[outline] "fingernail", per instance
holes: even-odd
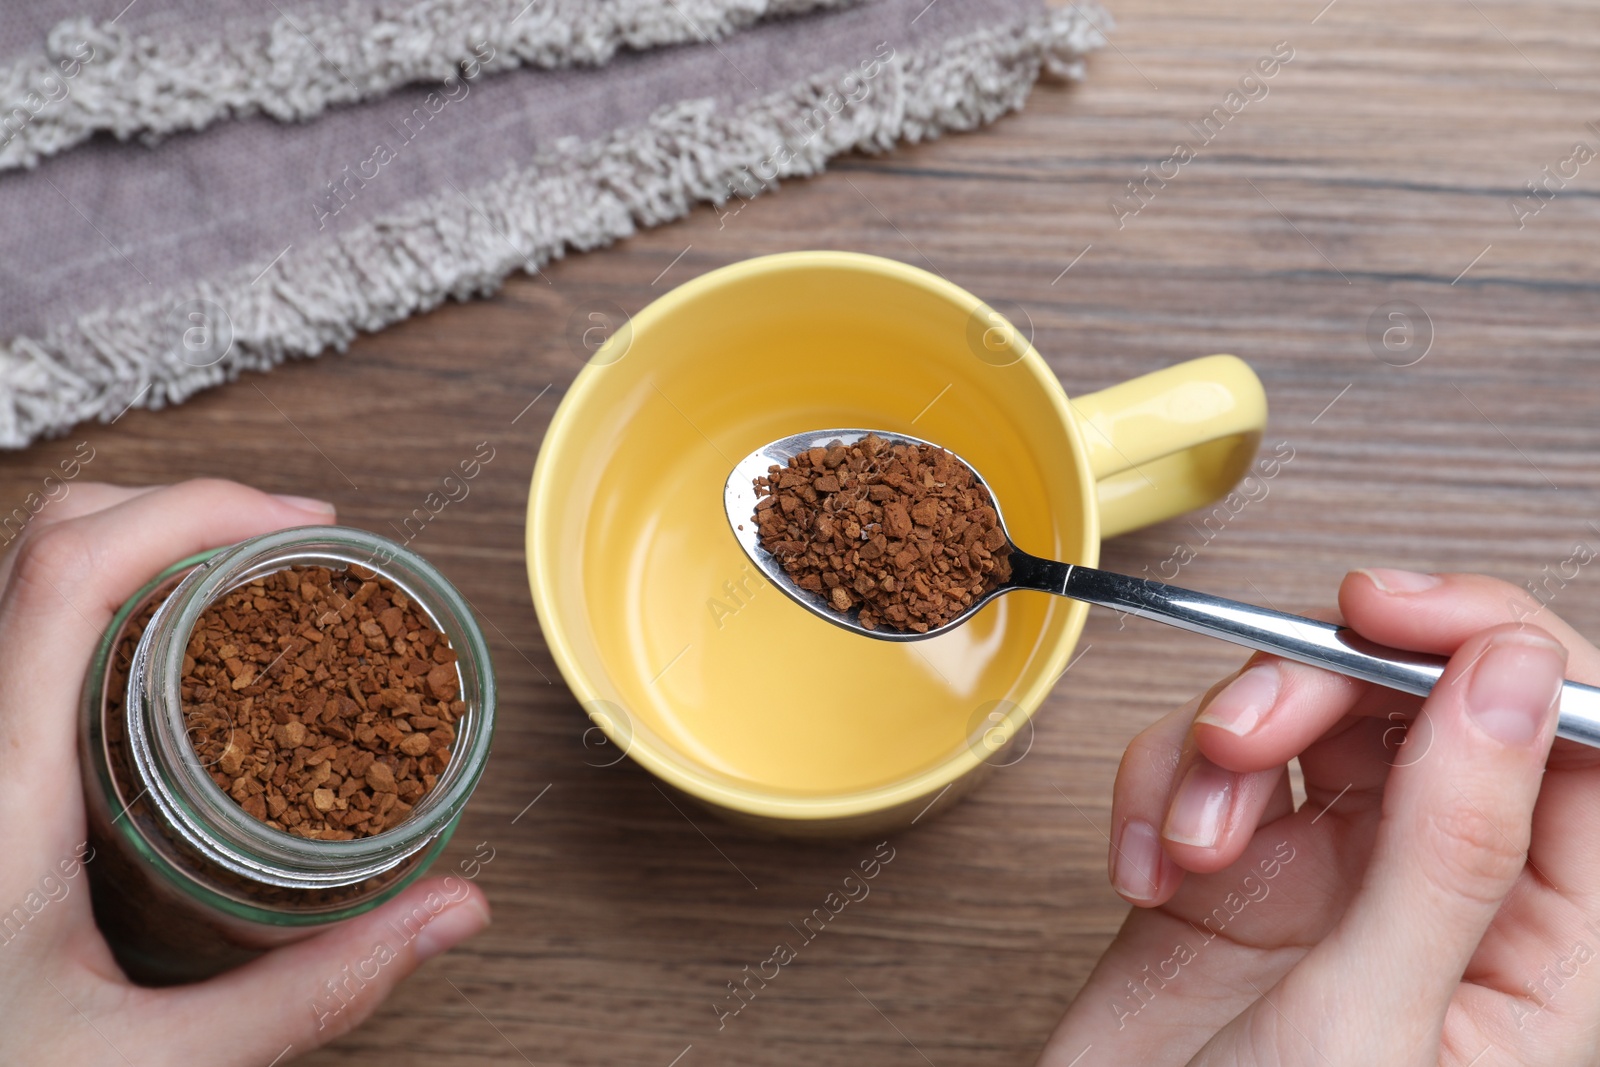
[[[1214,847],[1219,839],[1231,807],[1236,776],[1201,758],[1190,768],[1178,789],[1167,818],[1162,836],[1171,841],[1204,848]]]
[[[1163,853],[1158,833],[1150,823],[1141,819],[1130,819],[1123,828],[1114,858],[1112,880],[1114,887],[1120,895],[1133,900],[1153,900],[1157,894]]]
[[[336,512],[334,505],[328,502],[312,498],[285,494],[273,494],[275,499],[299,510],[314,514],[330,517],[334,516]]]
[[[419,961],[425,961],[443,952],[483,929],[489,922],[489,915],[481,900],[475,896],[442,912],[419,931],[414,940],[414,950]]]
[[[1564,648],[1549,639],[1524,633],[1498,634],[1473,668],[1465,700],[1469,715],[1481,730],[1506,746],[1528,746],[1541,735],[1563,680],[1566,659]]]
[[[1262,663],[1246,670],[1214,697],[1195,721],[1216,726],[1238,736],[1244,736],[1254,729],[1275,703],[1280,687],[1281,673],[1274,663]]]
[[[1443,581],[1437,576],[1404,570],[1385,568],[1360,569],[1356,573],[1365,574],[1382,593],[1415,593],[1435,588]]]

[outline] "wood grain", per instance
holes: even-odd
[[[141,413],[0,459],[0,501],[20,500],[82,438],[95,446],[94,477],[132,484],[212,474],[337,501],[345,521],[384,532],[481,440],[497,449],[488,471],[415,542],[460,585],[487,621],[503,681],[504,715],[494,760],[451,855],[489,841],[496,857],[479,877],[496,910],[493,932],[422,968],[371,1022],[308,1064],[786,1064],[1028,1064],[1125,913],[1103,876],[1110,784],[1127,739],[1240,661],[1237,650],[1152,625],[1092,613],[1079,660],[1040,713],[1031,752],[952,812],[893,839],[896,857],[871,888],[720,1033],[712,1004],[872,848],[773,842],[672,805],[639,768],[586,765],[582,713],[559,682],[527,599],[521,544],[528,478],[542,432],[580,363],[563,338],[568,314],[598,298],[635,311],[670,286],[745,257],[806,246],[855,249],[904,259],[1027,312],[1036,343],[1071,392],[1083,392],[1196,355],[1231,350],[1258,368],[1272,401],[1268,443],[1289,442],[1294,460],[1209,543],[1182,519],[1108,544],[1104,564],[1134,572],[1194,545],[1185,583],[1294,611],[1328,607],[1341,574],[1364,564],[1486,571],[1522,585],[1569,557],[1577,540],[1600,548],[1599,404],[1600,162],[1588,164],[1520,227],[1510,205],[1581,142],[1600,149],[1599,6],[1588,4],[1230,0],[1201,7],[1169,0],[1124,0],[1114,38],[1077,89],[1040,88],[1024,113],[983,132],[836,166],[830,174],[752,203],[722,226],[711,211],[513,282],[496,298],[448,307],[318,360],[243,379],[170,412]],[[1295,57],[1122,227],[1109,207],[1283,40]],[[1380,362],[1368,342],[1368,318],[1390,300],[1418,304],[1432,324],[1425,359],[1404,368]],[[1584,569],[1552,604],[1580,629],[1600,637],[1599,578]]]

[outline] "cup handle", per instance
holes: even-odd
[[[1102,539],[1166,520],[1209,503],[1225,495],[1251,466],[1265,425],[1267,410],[1264,389],[1251,367],[1233,355],[1214,355],[1181,363],[1069,401],[1081,431],[1097,486]]]

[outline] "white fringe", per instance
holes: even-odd
[[[990,27],[924,52],[898,55],[871,81],[872,93],[814,130],[808,121],[851,67],[829,72],[723,113],[708,99],[665,106],[646,123],[591,143],[565,142],[538,164],[467,190],[470,207],[453,191],[421,198],[389,215],[302,249],[276,265],[254,286],[247,271],[135,305],[97,309],[53,329],[41,339],[17,338],[0,348],[0,447],[17,448],[88,419],[113,420],[130,407],[160,408],[251,370],[344,347],[361,331],[376,331],[444,301],[492,293],[514,269],[533,269],[571,251],[589,250],[688,213],[697,203],[726,204],[735,192],[746,198],[776,183],[752,178],[751,171],[775,171],[774,179],[816,174],[832,156],[852,150],[874,152],[979,126],[1021,106],[1041,72],[1069,78],[1081,77],[1083,56],[1105,42],[1093,21],[1110,22],[1102,11],[1077,4],[1017,23]],[[213,301],[231,319],[232,349],[212,366],[194,367],[173,355],[172,308],[193,298]]]
[[[261,112],[283,121],[306,120],[335,105],[373,98],[411,81],[439,80],[486,55],[495,57],[489,69],[502,70],[525,64],[546,68],[605,64],[619,49],[639,50],[725,36],[765,18],[857,4],[862,0],[613,0],[393,0],[375,8],[371,0],[352,1],[342,10],[306,10],[230,28],[226,37],[200,39],[185,29],[137,36],[121,26],[80,17],[58,23],[47,35],[45,50],[0,68],[0,170],[29,166],[103,131],[125,140],[137,136],[150,142],[177,131],[202,129],[216,120]]]

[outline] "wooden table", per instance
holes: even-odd
[[[92,476],[136,484],[215,474],[336,501],[346,522],[385,532],[481,440],[497,452],[467,499],[430,524],[417,545],[463,588],[487,620],[505,696],[496,756],[452,850],[460,858],[486,840],[496,856],[479,878],[496,908],[493,932],[422,968],[369,1024],[309,1064],[843,1064],[1028,1064],[1125,913],[1103,875],[1109,792],[1119,752],[1131,735],[1241,660],[1235,649],[1148,624],[1092,613],[1079,660],[1040,713],[1032,751],[952,812],[893,838],[893,865],[720,1034],[712,1003],[872,850],[864,844],[800,845],[763,839],[668,803],[638,767],[591,768],[579,739],[588,722],[559,681],[528,601],[521,544],[529,470],[551,414],[580,364],[562,336],[571,309],[600,297],[635,311],[670,286],[743,257],[808,246],[860,249],[931,268],[987,298],[1024,307],[1037,343],[1072,393],[1091,390],[1195,355],[1232,351],[1258,368],[1273,404],[1267,445],[1288,442],[1293,461],[1210,542],[1181,519],[1107,545],[1106,566],[1137,571],[1189,543],[1198,553],[1182,577],[1196,587],[1293,610],[1326,607],[1344,570],[1366,564],[1487,571],[1520,584],[1556,571],[1579,541],[1600,550],[1600,379],[1595,364],[1600,335],[1600,160],[1537,201],[1523,187],[1561,169],[1578,141],[1600,151],[1596,5],[1283,0],[1197,5],[1168,0],[1117,3],[1119,27],[1080,88],[1040,88],[1024,113],[985,131],[877,158],[842,160],[830,174],[752,203],[724,228],[710,212],[549,268],[550,284],[519,277],[493,300],[449,306],[323,359],[244,379],[169,412],[143,413],[0,459],[0,501],[17,502],[82,438],[96,447]],[[1285,40],[1295,56],[1182,167],[1120,223],[1110,202],[1165,161],[1264,55]],[[1556,588],[1555,610],[1600,637],[1593,567]],[[1403,322],[1373,312],[1396,300],[1415,304],[1409,348]]]

